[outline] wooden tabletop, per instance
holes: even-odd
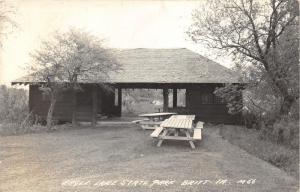
[[[194,120],[195,119],[195,115],[173,115],[169,118],[183,119],[190,119]]]
[[[174,115],[177,113],[167,112],[163,112],[159,113],[155,113],[141,114],[138,116],[143,117],[152,117],[167,116]]]
[[[173,128],[188,129],[192,129],[193,127],[193,121],[195,117],[195,115],[174,115],[170,117],[171,118],[165,120],[161,125],[161,127],[168,128]]]

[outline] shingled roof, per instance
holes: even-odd
[[[115,56],[117,61],[121,64],[123,70],[119,73],[114,73],[110,74],[110,78],[108,81],[112,83],[239,83],[239,76],[229,69],[211,60],[185,48],[177,49],[154,49],[138,48],[136,49],[123,49],[119,50],[115,49],[112,51]],[[14,83],[29,83],[32,81],[29,75],[11,82]]]

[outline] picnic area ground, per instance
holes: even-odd
[[[66,192],[85,191],[110,192],[117,191],[128,191],[132,192],[141,191],[205,191],[209,192],[220,191],[248,191],[253,192],[264,191],[298,191],[298,184],[295,178],[288,175],[283,171],[264,161],[249,154],[243,150],[223,139],[219,134],[218,126],[204,127],[203,140],[196,144],[196,149],[192,150],[187,142],[176,141],[165,141],[161,148],[156,147],[156,141],[150,137],[151,131],[144,131],[139,126],[130,124],[106,124],[96,128],[82,127],[75,129],[58,130],[50,133],[38,133],[13,136],[6,136],[0,137],[0,192],[25,192],[62,191]]]

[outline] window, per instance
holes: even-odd
[[[186,106],[186,89],[176,89],[175,94],[177,95],[174,95],[173,89],[168,89],[168,106],[169,108],[184,107]],[[176,99],[176,101],[174,104],[174,99]],[[173,105],[175,104],[176,106]]]
[[[224,104],[225,103],[222,98],[218,97],[214,95],[214,103],[217,104]]]
[[[218,97],[212,93],[202,93],[201,96],[201,104],[225,104],[225,103],[222,98]]]

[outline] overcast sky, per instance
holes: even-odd
[[[14,18],[18,26],[4,41],[1,53],[0,78],[0,83],[7,83],[25,74],[21,67],[26,63],[30,62],[30,58],[29,53],[38,48],[41,41],[44,40],[56,30],[64,30],[70,27],[77,27],[87,31],[105,40],[106,47],[117,48],[180,48],[185,47],[195,51],[216,61],[225,66],[230,66],[231,62],[227,60],[216,58],[213,52],[191,42],[185,33],[191,23],[191,11],[199,6],[199,1],[121,1],[114,0],[110,1],[93,0],[12,0],[8,3],[14,6],[15,12]]]

